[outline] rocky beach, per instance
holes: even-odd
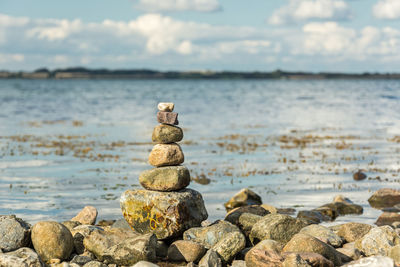
[[[223,204],[227,213],[222,219],[210,221],[201,193],[188,187],[193,179],[188,168],[183,165],[185,158],[179,143],[183,140],[183,130],[178,125],[178,113],[174,112],[174,103],[160,103],[158,107],[157,120],[160,124],[154,127],[151,139],[154,145],[147,160],[154,168],[142,171],[137,179],[144,189],[129,189],[121,194],[120,203],[124,219],[97,220],[99,211],[94,206],[86,206],[68,221],[38,221],[32,225],[14,215],[0,215],[0,266],[8,267],[15,266],[93,267],[142,266],[188,266],[215,267],[219,266],[250,267],[257,266],[308,267],[343,266],[354,267],[369,266],[373,267],[400,266],[400,190],[389,188],[378,189],[367,198],[370,207],[383,211],[373,224],[357,222],[336,223],[342,216],[362,216],[364,208],[344,195],[337,195],[322,205],[300,210],[277,207],[263,201],[262,197],[251,189],[244,187]],[[369,178],[361,169],[353,173],[352,179],[357,183]]]

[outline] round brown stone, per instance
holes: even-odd
[[[179,145],[174,143],[170,144],[158,144],[154,146],[149,156],[149,163],[154,166],[156,167],[169,166],[173,166],[178,165],[184,162],[184,156],[182,151]]]

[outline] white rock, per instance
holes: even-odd
[[[392,267],[394,266],[394,262],[391,258],[383,256],[370,256],[372,257],[363,258],[356,261],[353,261],[343,266],[346,267]]]
[[[174,103],[160,102],[158,105],[158,109],[159,111],[168,112],[172,112],[174,109]]]

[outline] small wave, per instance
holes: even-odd
[[[11,168],[15,168],[34,167],[38,167],[48,165],[50,164],[50,161],[40,160],[29,160],[27,161],[20,161],[4,162],[0,162],[0,169]]]

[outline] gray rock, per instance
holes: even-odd
[[[76,257],[75,255],[71,261],[71,263],[75,263],[79,265],[83,265],[93,260],[91,258],[86,256],[76,255]]]
[[[223,262],[227,263],[232,261],[232,260],[236,255],[238,253],[243,249],[245,248],[246,244],[246,239],[244,235],[240,232],[235,231],[225,235],[219,242],[212,247],[212,250],[216,251],[221,258]]]
[[[331,261],[336,265],[342,265],[343,262],[347,262],[351,260],[350,258],[343,254],[337,251],[331,246],[325,243],[314,237],[307,234],[299,233],[294,236],[285,246],[282,251],[285,252],[310,252],[319,254],[323,256]]]
[[[112,228],[116,228],[131,229],[130,225],[127,222],[124,218],[122,218],[117,220],[116,220],[112,226]]]
[[[190,183],[190,174],[188,169],[184,166],[169,166],[163,167],[155,168],[141,172],[139,179],[140,184],[146,189],[150,190],[161,191],[177,191],[186,188]]]
[[[98,261],[91,261],[82,266],[85,267],[106,267],[108,266],[103,263]]]
[[[25,246],[28,246],[30,242],[30,225],[23,221],[22,219],[18,218],[14,215],[4,215],[0,217],[0,249],[5,252],[12,251]]]
[[[332,219],[330,217],[323,214],[320,211],[316,210],[301,210],[303,211],[299,211],[297,215],[297,218],[303,219],[311,223],[315,223],[317,224],[323,221],[328,221]]]
[[[345,255],[349,257],[353,260],[355,260],[359,259],[362,255],[360,251],[356,248],[355,247],[355,243],[353,242],[349,243],[347,243],[341,248],[337,248],[336,250]]]
[[[343,242],[342,238],[336,234],[330,229],[321,225],[317,225],[313,224],[315,225],[310,225],[305,227],[300,230],[300,233],[305,233],[317,238],[322,241],[334,247],[342,247],[340,246],[344,243]]]
[[[163,239],[178,236],[186,230],[190,228],[199,226],[203,220],[207,219],[208,216],[201,194],[196,191],[187,188],[177,192],[161,192],[145,190],[126,191],[122,194],[120,202],[123,214],[125,218],[132,228],[139,233],[155,233],[158,239]]]
[[[155,234],[146,234],[136,237],[127,239],[118,244],[111,247],[106,250],[104,254],[103,258],[105,262],[120,265],[132,265],[140,261],[156,261],[156,246],[157,240]]]
[[[288,215],[276,214],[268,214],[259,221],[254,225],[249,236],[252,243],[255,244],[262,240],[270,239],[285,243],[289,241],[294,235],[308,224],[303,220],[293,218]]]
[[[236,194],[227,202],[224,205],[227,211],[229,211],[235,208],[243,206],[254,205],[260,205],[262,204],[262,200],[260,196],[251,190],[247,188],[244,188]]]
[[[5,267],[13,267],[18,266],[25,267],[40,267],[44,266],[36,252],[30,248],[24,247],[12,252],[1,254],[0,255],[0,266]]]
[[[400,243],[399,237],[395,231],[389,226],[382,226],[380,227],[372,228],[369,232],[360,239],[355,242],[355,247],[362,252],[367,256],[374,256],[379,255],[384,256],[388,256],[390,251],[392,247]]]
[[[56,258],[63,260],[68,259],[72,252],[74,248],[74,241],[70,231],[63,225],[59,223],[50,221],[37,222],[33,227],[31,235],[32,242],[36,252],[38,253],[41,259],[47,263],[49,261]]]
[[[390,257],[378,256],[372,256],[370,257],[362,258],[358,260],[354,261],[351,262],[343,266],[346,267],[394,267],[394,264],[393,259],[389,258]]]
[[[216,252],[213,250],[211,249],[207,251],[207,252],[202,258],[199,262],[199,267],[222,267],[222,262],[220,258]]]
[[[138,234],[128,229],[116,228],[112,228],[107,231],[97,229],[92,231],[84,238],[83,243],[84,247],[90,252],[94,254],[96,258],[102,261],[108,249],[120,243],[129,238],[134,238],[138,236]]]
[[[382,188],[384,189],[380,189],[373,194],[368,200],[369,203],[372,207],[377,208],[381,208],[392,207],[395,205],[400,203],[400,190],[393,189],[389,188]]]
[[[156,267],[160,266],[153,263],[146,261],[141,261],[137,262],[134,266],[133,264],[133,267]]]
[[[231,267],[246,267],[246,262],[243,260],[234,260],[231,265]]]
[[[193,241],[183,240],[179,240],[172,243],[168,250],[168,259],[172,261],[198,262],[204,255],[206,253],[206,249],[203,245]]]
[[[165,112],[159,111],[157,114],[157,119],[159,123],[161,123],[173,125],[177,125],[179,124],[178,119],[178,113],[174,112]]]
[[[160,124],[154,128],[152,136],[152,141],[156,143],[160,143],[165,144],[178,142],[182,140],[183,138],[183,133],[182,129],[176,126],[174,126],[166,124]]]
[[[340,225],[338,229],[337,234],[341,237],[347,242],[353,242],[361,238],[366,234],[372,229],[372,226],[367,224],[361,223],[350,222],[345,224]]]
[[[234,232],[240,232],[240,229],[236,226],[228,222],[224,221],[219,221],[207,227],[201,227],[191,228],[183,233],[183,240],[189,240],[197,242],[205,246],[205,248],[210,249],[221,240],[229,233]]]

